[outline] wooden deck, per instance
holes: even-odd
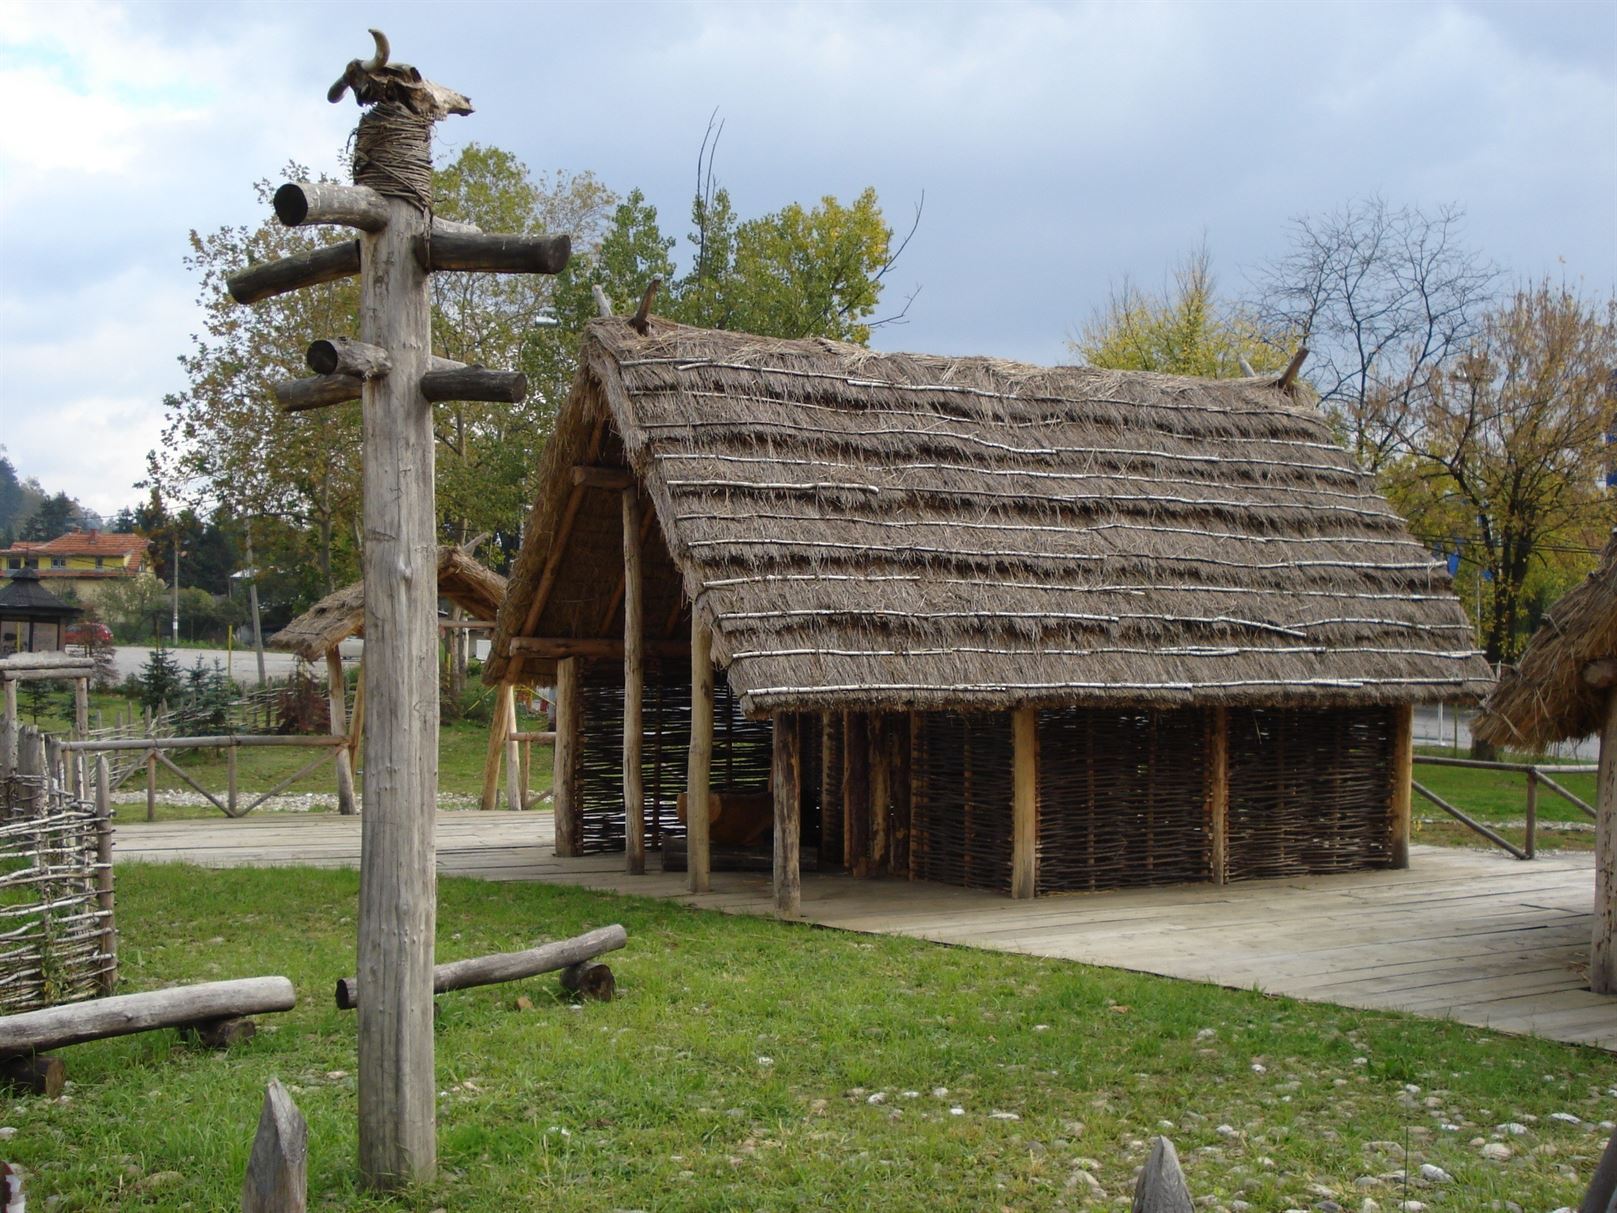
[[[1183,886],[1013,901],[1006,897],[930,884],[804,873],[803,918],[825,926],[1080,961],[1356,1007],[1391,1009],[1617,1051],[1617,999],[1591,994],[1584,978],[1592,919],[1592,856],[1553,855],[1522,863],[1496,852],[1415,846],[1410,870],[1208,886]],[[626,876],[619,854],[564,860],[552,856],[549,814],[454,812],[438,816],[439,871],[494,880],[539,880],[625,894],[661,897],[724,912],[770,914],[769,880],[764,874],[714,873],[711,894],[690,897],[683,873]],[[219,866],[272,865],[358,866],[360,827],[357,817],[272,815],[238,820],[119,823],[115,854],[118,860],[183,861]]]

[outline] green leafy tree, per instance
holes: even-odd
[[[1068,345],[1089,366],[1120,370],[1145,371],[1213,378],[1235,377],[1283,370],[1289,361],[1293,340],[1284,329],[1268,330],[1249,310],[1219,298],[1207,248],[1194,249],[1174,270],[1172,283],[1159,294],[1149,293],[1129,282],[1114,290],[1108,304],[1093,315],[1078,338]]]

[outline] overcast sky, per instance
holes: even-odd
[[[159,441],[163,395],[184,386],[176,360],[198,327],[194,280],[182,265],[188,231],[262,220],[251,186],[293,158],[331,172],[358,113],[323,96],[348,59],[369,53],[368,25],[386,30],[398,59],[471,96],[478,113],[439,124],[440,160],[470,141],[498,144],[537,170],[593,171],[616,191],[644,188],[670,235],[684,236],[699,144],[715,108],[726,122],[716,169],[743,217],[874,185],[891,223],[904,227],[924,191],[922,226],[891,278],[887,306],[920,287],[906,324],[878,331],[877,347],[1061,362],[1068,339],[1124,276],[1152,286],[1204,238],[1224,288],[1239,294],[1245,269],[1285,249],[1287,219],[1378,192],[1392,204],[1465,206],[1467,239],[1520,280],[1563,275],[1604,296],[1617,279],[1617,3],[1128,4],[364,3],[0,3],[0,90],[10,110],[0,129],[0,442],[19,471],[107,513],[135,501],[145,452]]]

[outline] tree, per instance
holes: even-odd
[[[182,687],[182,674],[176,661],[169,649],[159,644],[152,649],[138,676],[141,704],[155,713],[161,710],[164,705],[178,703],[178,693]]]
[[[1477,624],[1488,659],[1495,662],[1515,657],[1528,632],[1525,610],[1533,577],[1564,577],[1559,555],[1578,554],[1585,569],[1617,519],[1617,498],[1602,486],[1609,455],[1606,436],[1617,429],[1617,298],[1598,304],[1548,281],[1520,290],[1481,318],[1479,330],[1466,349],[1430,379],[1393,438],[1408,453],[1386,465],[1384,479],[1390,496],[1418,534],[1458,545],[1473,577],[1479,577],[1483,608]]]
[[[1154,296],[1126,281],[1112,293],[1108,304],[1093,315],[1078,339],[1069,342],[1069,348],[1090,366],[1121,370],[1146,371],[1213,378],[1241,377],[1249,373],[1281,372],[1287,364],[1295,341],[1284,329],[1269,332],[1250,310],[1219,300],[1208,251],[1204,245],[1188,254],[1173,271],[1173,284]]]
[[[1376,472],[1402,449],[1401,439],[1419,419],[1432,382],[1467,351],[1498,285],[1499,271],[1463,243],[1463,210],[1451,204],[1429,214],[1413,207],[1393,208],[1377,196],[1319,215],[1304,215],[1292,220],[1290,250],[1256,272],[1254,312],[1265,327],[1300,333],[1311,354],[1305,372],[1361,465]]]
[[[47,541],[62,535],[81,523],[83,514],[78,502],[62,491],[42,500],[23,524],[19,535],[22,539],[32,541]]]

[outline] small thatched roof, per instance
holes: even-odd
[[[270,647],[292,652],[309,661],[317,660],[342,641],[364,632],[364,583],[360,581],[329,594],[266,641]],[[472,619],[493,621],[506,592],[506,579],[482,565],[457,546],[447,545],[438,548],[438,594],[460,606]]]
[[[646,550],[647,624],[668,653],[685,632],[680,602],[694,602],[744,708],[1001,707],[1025,703],[1385,703],[1476,698],[1491,682],[1446,575],[1335,440],[1324,417],[1265,379],[1220,382],[1073,367],[1045,369],[986,359],[885,354],[822,340],[778,341],[654,322],[648,337],[613,318],[589,325],[578,378],[541,463],[539,490],[484,677],[498,681],[511,662],[513,637],[621,639],[621,526],[617,493],[592,491],[579,465],[629,468],[654,507]],[[519,653],[526,678],[552,663]]]
[[[1556,742],[1586,737],[1601,728],[1605,692],[1586,684],[1582,672],[1590,662],[1617,657],[1617,539],[1615,535],[1604,551],[1599,565],[1582,584],[1562,597],[1547,614],[1515,666],[1502,668],[1497,686],[1470,727],[1477,738],[1494,745],[1539,749]]]

